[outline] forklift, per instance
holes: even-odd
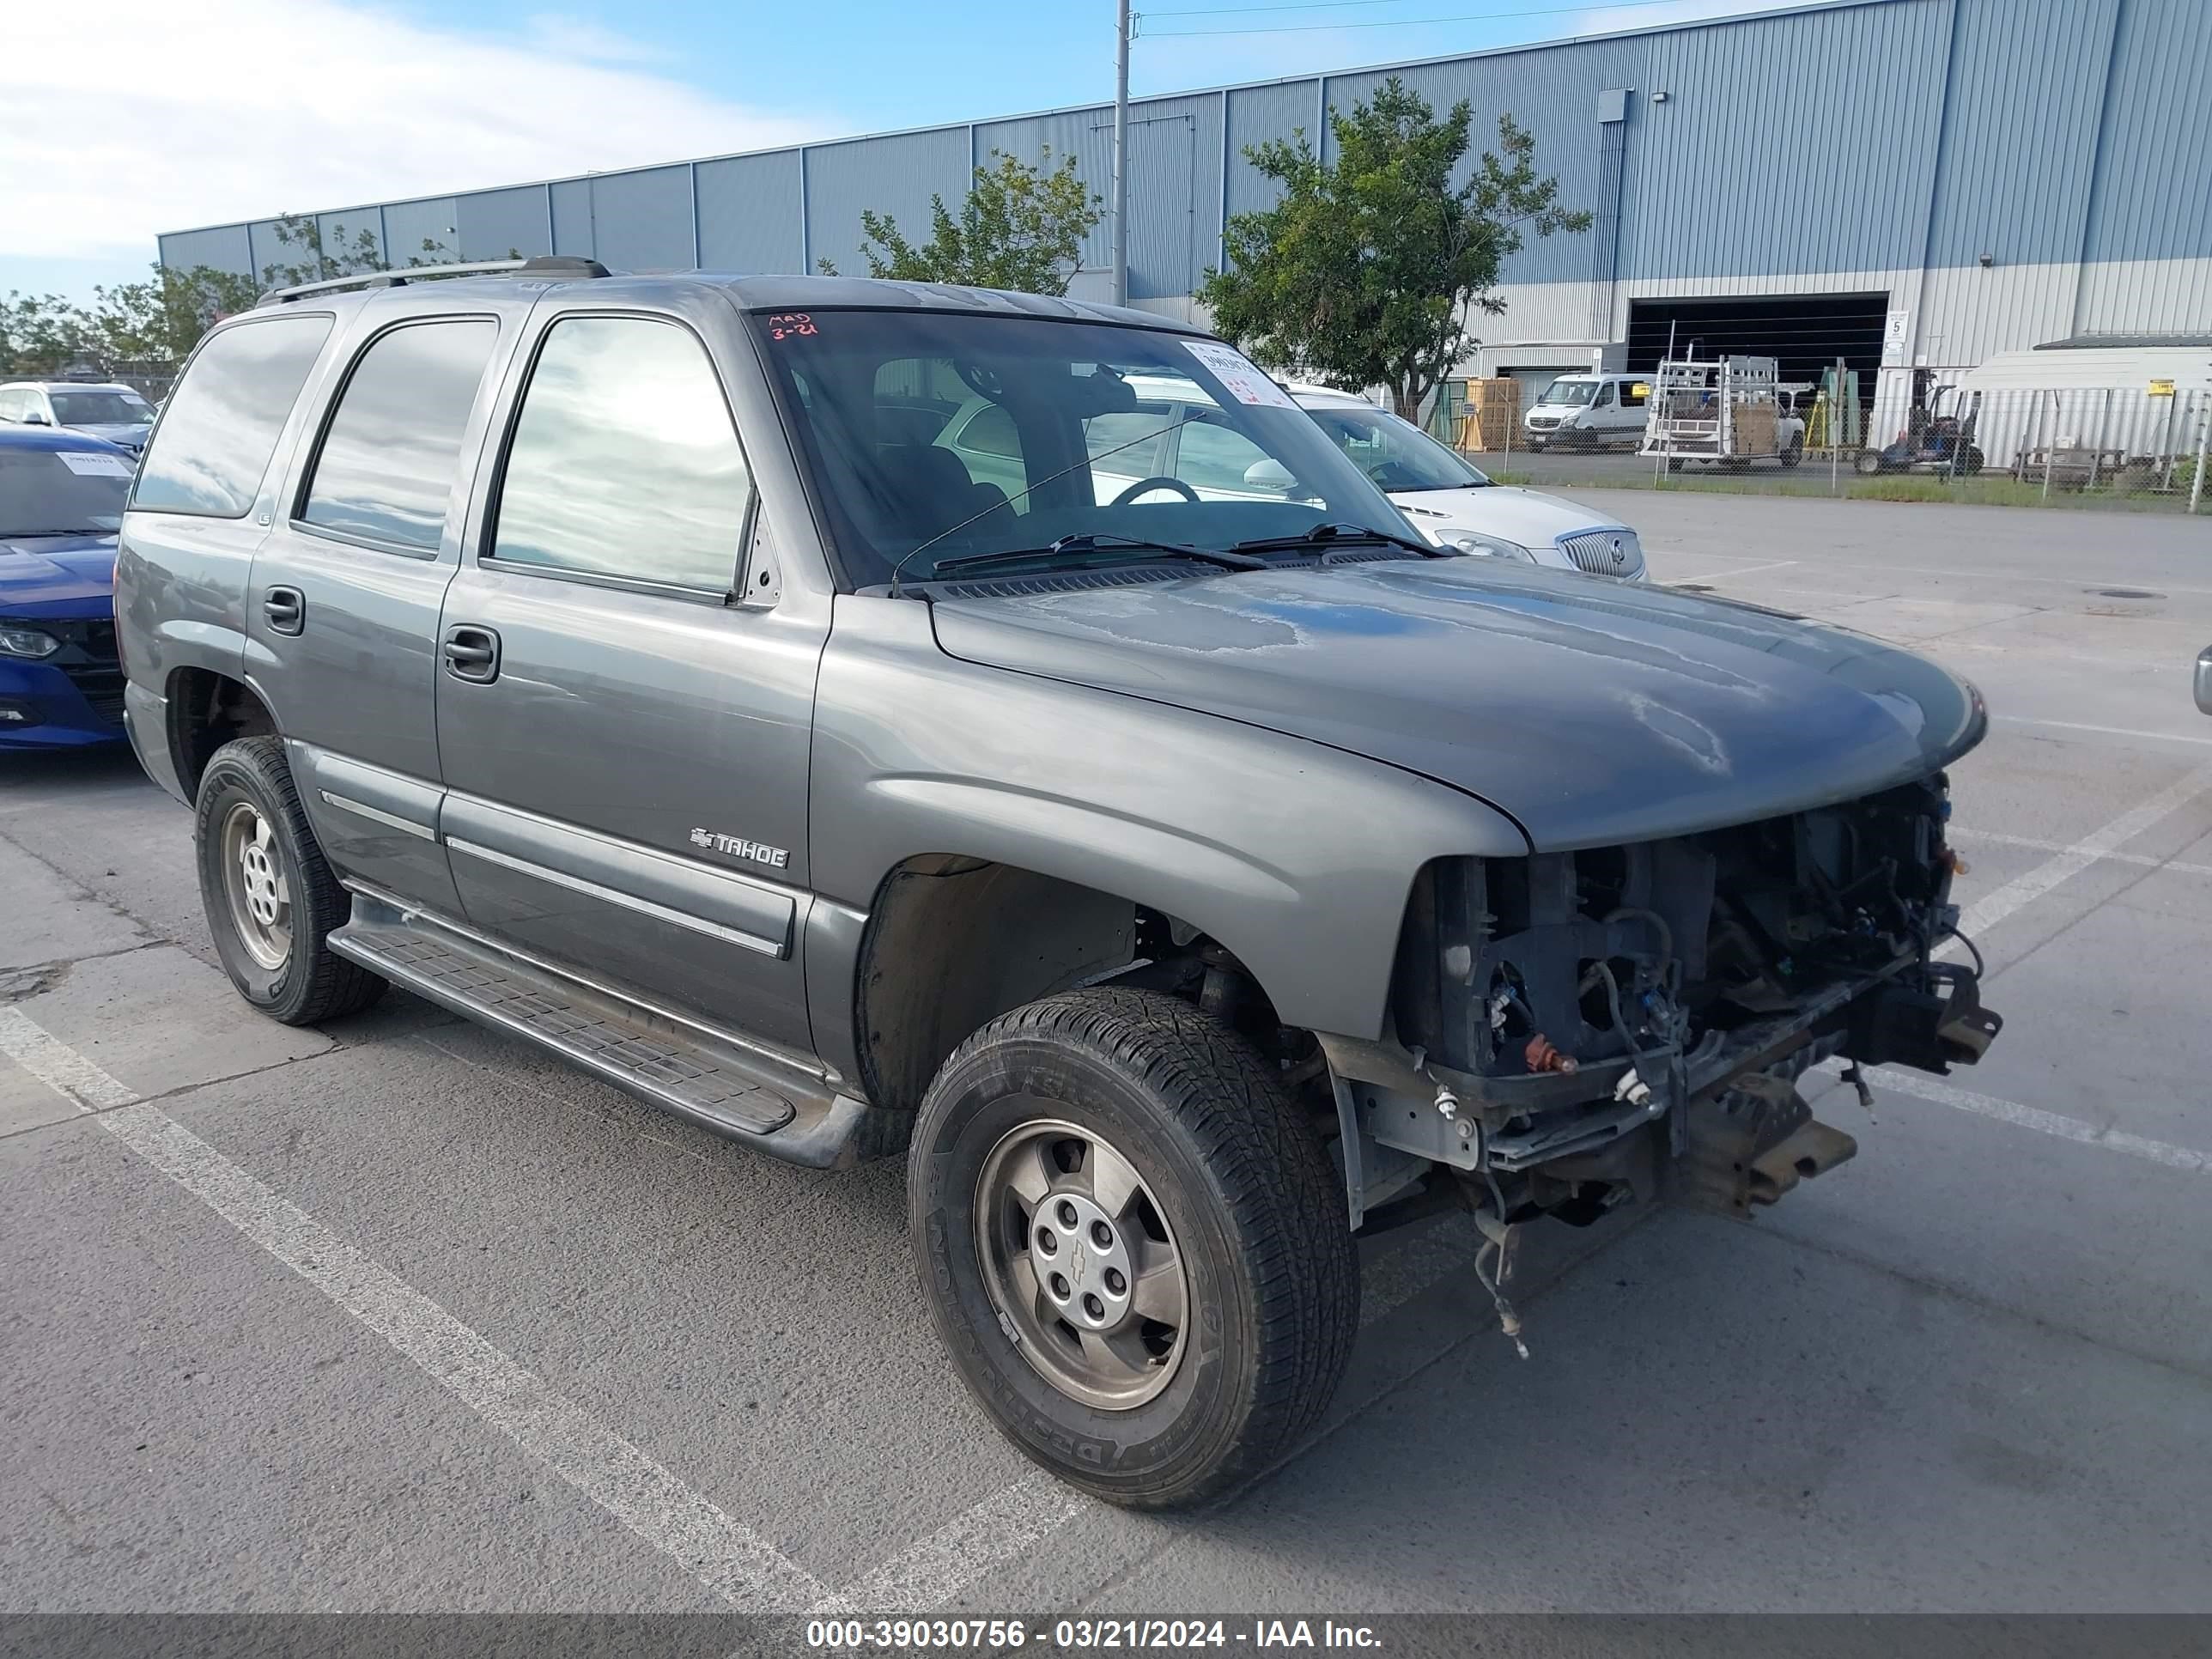
[[[1911,404],[1905,429],[1887,447],[1862,449],[1856,459],[1856,471],[1863,475],[1915,471],[1940,473],[1954,477],[1972,477],[1982,471],[1985,455],[1974,441],[1983,393],[1954,385],[1935,386],[1936,371],[1920,368],[1913,372]]]

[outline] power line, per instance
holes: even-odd
[[[1139,39],[1154,40],[1317,32],[1432,25],[1565,15],[1600,9],[1620,10],[1686,3],[1686,0],[1604,0],[1604,3],[1559,5],[1480,14],[1462,14],[1446,16],[1228,28],[1188,29],[1140,35]],[[1370,3],[1402,3],[1404,0],[1316,0],[1316,5],[1270,5],[1145,13],[1147,21],[1159,17],[1209,15],[1316,9]],[[1714,17],[1754,15],[1750,10],[1741,14],[1704,14],[1691,21],[1711,21]]]

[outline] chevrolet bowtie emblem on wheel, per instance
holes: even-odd
[[[690,831],[689,839],[693,846],[761,863],[767,866],[781,870],[787,866],[788,850],[760,843],[741,837],[711,831],[702,828],[695,828]]]

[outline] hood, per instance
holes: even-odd
[[[1626,843],[1756,820],[1860,796],[1931,773],[1978,742],[1987,720],[1978,693],[1931,663],[1865,636],[1746,605],[1466,557],[1252,572],[1006,598],[937,601],[933,612],[941,648],[963,659],[1084,684],[1237,720],[1390,763],[1462,789],[1516,818],[1539,851]]]
[[[0,612],[22,617],[100,614],[112,599],[118,544],[115,534],[100,536],[0,538]]]
[[[1552,547],[1562,534],[1613,526],[1617,521],[1557,496],[1516,487],[1493,486],[1394,493],[1390,498],[1426,533],[1456,531],[1500,537],[1532,548]]]
[[[134,451],[142,449],[150,430],[150,423],[120,423],[76,424],[70,427],[69,430],[94,436]]]

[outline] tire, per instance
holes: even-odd
[[[278,737],[264,736],[234,741],[219,749],[202,776],[196,800],[195,844],[203,903],[222,963],[242,998],[283,1024],[306,1025],[357,1012],[374,1003],[387,988],[385,980],[328,951],[326,937],[349,917],[350,900],[324,860],[301,808]],[[254,870],[246,870],[248,842],[260,851]]]
[[[1337,1386],[1357,1328],[1359,1279],[1338,1176],[1296,1106],[1258,1054],[1232,1031],[1185,1003],[1159,994],[1103,988],[1054,995],[1000,1017],[965,1041],[939,1072],[917,1115],[909,1166],[910,1221],[926,1299],[949,1350],[971,1388],[1015,1447],[1062,1480],[1109,1503],[1135,1509],[1186,1507],[1219,1498],[1267,1469],[1315,1426]],[[1088,1291],[1050,1304],[1042,1278],[1058,1263],[1110,1293],[1115,1272],[1088,1248],[1109,1237],[1145,1284],[1170,1260],[1180,1273],[1179,1328],[1134,1319],[1143,1283],[1130,1285],[1127,1302],[1115,1360],[1095,1365],[1073,1342],[1078,1301],[1117,1316]],[[1079,1213],[1062,1200],[1084,1199],[1096,1171],[1102,1193],[1141,1187],[1117,1212],[1097,1204]],[[1102,1146],[1127,1164],[1117,1184]],[[1101,1232],[1093,1215],[1105,1215],[1126,1233]],[[1110,1403],[1079,1391],[1121,1389]],[[1018,1190],[1026,1170],[1034,1200]]]
[[[1855,466],[1857,472],[1865,476],[1874,476],[1884,470],[1881,453],[1874,450],[1861,450],[1856,458]]]
[[[1985,465],[1985,458],[1983,452],[1977,447],[1969,445],[1959,457],[1958,475],[1970,477],[1978,475]]]

